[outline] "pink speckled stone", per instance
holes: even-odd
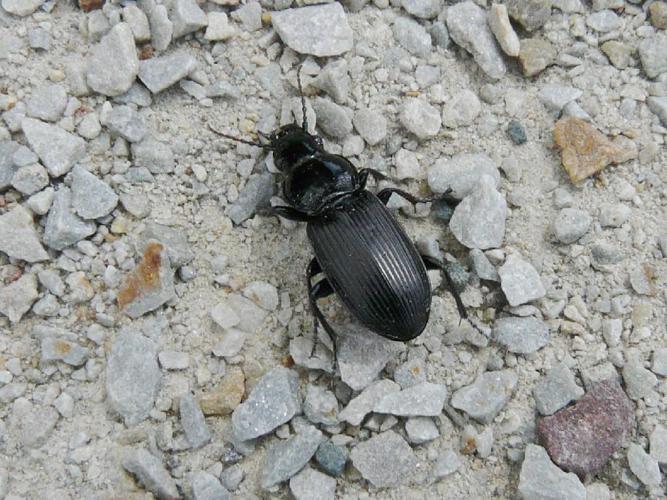
[[[613,453],[621,447],[634,423],[634,406],[618,383],[613,380],[607,380],[593,385],[584,397],[572,406],[561,410],[550,416],[539,418],[537,424],[537,434],[539,442],[546,448],[552,460],[564,470],[576,473],[582,479],[599,471],[605,464]]]

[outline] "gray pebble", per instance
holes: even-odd
[[[654,350],[653,354],[653,358],[651,368],[653,372],[661,376],[667,376],[667,347],[659,347]]]
[[[101,132],[101,125],[98,117],[96,113],[88,113],[83,117],[81,121],[77,127],[77,133],[81,136],[86,139],[91,140],[97,137]]]
[[[387,134],[387,120],[380,111],[368,109],[361,109],[356,111],[352,120],[354,127],[361,136],[368,144],[372,146],[377,144],[384,140]]]
[[[483,424],[489,424],[507,403],[517,384],[518,380],[517,376],[513,371],[505,370],[503,371],[485,372],[472,384],[456,391],[451,398],[451,406],[466,412],[469,416]]]
[[[192,500],[230,500],[231,496],[228,491],[224,488],[215,476],[206,472],[198,472],[193,474],[190,481],[192,492]]]
[[[575,474],[564,472],[551,461],[545,449],[533,444],[528,444],[525,451],[525,456],[520,473],[518,489],[523,498],[534,500],[546,498],[557,500],[586,500],[586,489]]]
[[[21,397],[26,392],[27,388],[27,384],[23,383],[15,382],[11,382],[6,384],[0,388],[0,402],[5,404],[10,403]],[[0,294],[2,293],[0,289]]]
[[[561,111],[569,102],[574,101],[580,97],[583,93],[582,91],[573,87],[554,84],[547,84],[539,91],[538,96],[540,100],[549,111],[559,114]]]
[[[71,187],[72,197],[72,206],[78,215],[84,219],[95,219],[106,216],[112,212],[118,203],[118,196],[110,186],[80,166],[76,166],[72,172],[72,183]]]
[[[170,146],[167,144],[157,140],[149,135],[138,143],[133,143],[131,147],[133,164],[137,167],[142,167],[147,169],[154,174],[169,173],[173,172],[175,165],[174,155]]]
[[[101,124],[105,126],[115,136],[120,136],[132,143],[138,143],[144,138],[147,132],[144,122],[134,108],[130,106],[123,105],[114,107],[108,112],[102,114],[101,120]]]
[[[155,50],[160,52],[165,50],[169,45],[172,39],[173,33],[173,24],[169,19],[166,6],[161,4],[156,4],[155,0],[138,0],[137,5],[146,15],[149,22],[151,38],[151,44]]]
[[[212,352],[215,356],[231,358],[239,354],[243,347],[247,334],[244,332],[234,328],[226,329],[222,340],[215,345]]]
[[[573,208],[564,208],[557,215],[553,222],[553,232],[558,241],[565,244],[573,243],[583,236],[589,230],[592,220],[591,216],[586,211]]]
[[[395,393],[388,394],[381,398],[374,406],[373,411],[380,413],[391,414],[397,416],[436,416],[441,413],[447,398],[447,388],[443,385],[424,382]]]
[[[426,19],[430,19],[438,16],[438,14],[442,11],[443,5],[442,0],[401,0],[401,6],[410,14],[415,17]]]
[[[235,326],[241,330],[248,333],[255,333],[260,327],[268,314],[266,310],[261,308],[249,299],[240,295],[234,294],[227,297],[227,303],[234,311],[239,318],[239,323]]]
[[[142,448],[129,452],[122,461],[123,468],[136,477],[144,487],[158,498],[162,499],[175,498],[179,498],[180,494],[174,481],[160,460],[146,450]]]
[[[283,42],[291,49],[302,54],[309,54],[319,57],[328,57],[342,54],[350,50],[353,46],[353,33],[347,21],[346,15],[340,2],[309,6],[272,12],[271,18],[274,29]]]
[[[470,0],[451,6],[447,11],[447,26],[449,34],[456,44],[468,51],[486,75],[495,80],[502,78],[507,70],[501,53],[494,37],[488,26],[486,12]]]
[[[22,277],[8,285],[0,288],[0,313],[8,317],[11,323],[17,323],[21,319],[23,315],[29,311],[32,305],[38,299],[37,280],[34,274],[24,274]]]
[[[646,369],[638,361],[632,361],[623,366],[622,374],[628,396],[635,401],[643,398],[648,395],[653,391],[653,387],[657,384],[657,378],[653,373]]]
[[[56,250],[62,250],[95,233],[96,229],[96,225],[92,222],[87,222],[78,217],[73,211],[72,206],[72,193],[69,188],[61,187],[55,194],[53,202],[47,217],[43,240],[46,245]]]
[[[591,246],[591,256],[593,257],[594,263],[600,266],[607,266],[619,263],[625,258],[620,248],[616,245],[607,241],[600,240],[595,242]]]
[[[610,10],[602,10],[588,15],[586,19],[586,23],[589,27],[598,32],[605,33],[621,28],[623,23],[620,17],[614,12]]]
[[[667,127],[667,96],[662,97],[648,97],[646,101],[649,108],[659,119],[663,126]]]
[[[500,281],[498,273],[493,265],[482,251],[478,249],[472,249],[469,254],[469,256],[472,268],[476,275],[481,279],[491,281]]]
[[[496,163],[485,154],[473,154],[463,153],[450,158],[439,158],[428,172],[428,180],[429,188],[435,193],[443,193],[450,189],[455,198],[461,200],[474,190],[482,176],[489,175],[494,181],[494,186],[498,187],[500,183],[500,175]]]
[[[351,400],[345,408],[338,415],[340,421],[346,421],[352,425],[356,426],[360,425],[365,416],[372,411],[378,402],[393,393],[397,393],[401,390],[399,385],[389,380],[384,379],[375,382],[366,387],[361,393]]]
[[[413,475],[417,467],[418,461],[416,456],[406,441],[399,435],[393,431],[389,430],[373,437],[357,445],[352,451],[350,457],[355,468],[360,472],[362,476],[376,487],[393,487],[408,482]]]
[[[314,424],[321,424],[326,426],[335,425],[338,421],[338,402],[334,394],[330,391],[320,386],[309,384],[306,389],[306,396],[303,405],[304,413],[310,422]]]
[[[476,94],[470,90],[466,89],[453,96],[451,100],[447,102],[443,108],[442,121],[445,126],[451,128],[455,128],[472,124],[481,111],[481,104]]]
[[[57,126],[30,118],[25,118],[21,123],[21,127],[32,150],[37,154],[52,177],[60,177],[69,171],[75,163],[85,155],[85,141]]]
[[[483,175],[474,189],[463,201],[456,206],[449,225],[451,231],[458,241],[469,248],[476,248],[483,249],[499,247],[502,243],[505,231],[505,221],[507,214],[507,204],[503,195],[497,192],[495,188],[495,181],[491,176]]]
[[[220,480],[222,484],[227,490],[231,491],[235,491],[239,486],[243,480],[245,475],[243,469],[238,465],[232,465],[224,470],[220,476]]]
[[[501,282],[502,289],[509,303],[513,307],[533,301],[546,296],[546,291],[538,273],[532,265],[515,254],[511,254],[507,258],[505,262],[498,270]]]
[[[661,465],[667,464],[667,429],[658,423],[650,434],[650,456]]]
[[[158,357],[160,365],[163,369],[170,370],[181,370],[189,368],[189,358],[188,354],[184,352],[174,351],[163,351],[159,353]]]
[[[431,37],[423,26],[410,18],[404,17],[396,17],[392,28],[394,36],[399,45],[417,57],[426,58],[432,50]]]
[[[232,417],[232,423],[235,436],[239,441],[246,441],[267,434],[279,426],[287,422],[295,415],[301,411],[301,401],[299,395],[299,382],[297,373],[283,367],[276,367],[261,378],[246,400],[234,410]]]
[[[519,121],[513,120],[508,124],[507,133],[510,138],[514,144],[519,145],[523,144],[527,142],[527,136],[524,127]]]
[[[152,95],[150,91],[140,83],[135,82],[126,93],[114,97],[114,101],[123,104],[133,104],[140,107],[146,107],[152,105]]]
[[[47,441],[51,435],[60,417],[57,411],[52,406],[44,406],[37,404],[33,404],[25,398],[19,398],[14,402],[12,410],[12,416],[18,422],[18,426],[20,441],[25,447],[32,448],[38,448],[43,446]]]
[[[123,7],[122,14],[123,20],[129,25],[134,37],[135,42],[145,42],[149,41],[151,37],[150,28],[147,16],[136,4],[129,4]]]
[[[402,125],[411,133],[421,140],[433,137],[438,133],[441,127],[442,123],[440,112],[433,106],[424,100],[419,98],[407,98],[404,102],[401,108],[399,117]]]
[[[35,89],[31,94],[26,101],[27,107],[27,115],[33,118],[51,122],[59,121],[67,105],[67,95],[64,87],[58,84],[48,83]]]
[[[416,445],[423,444],[432,441],[437,438],[440,434],[438,429],[432,418],[428,417],[412,417],[407,420],[405,424],[405,429],[407,436],[409,442]]]
[[[638,50],[641,62],[645,72],[649,78],[655,78],[659,75],[667,70],[667,34],[663,32],[658,32],[653,35],[643,40],[639,43]]]
[[[267,451],[266,458],[261,478],[261,488],[268,489],[290,478],[300,471],[315,453],[324,438],[321,432],[314,427],[310,426],[305,426],[294,437],[273,446]]]
[[[296,500],[335,500],[336,480],[329,476],[307,466],[299,473],[290,479],[289,486],[292,494]]]
[[[533,393],[538,411],[543,415],[551,415],[573,401],[578,399],[584,395],[584,390],[576,384],[573,374],[565,364],[561,363],[552,368],[547,373],[535,386]]]
[[[391,341],[384,338],[360,326],[354,325],[349,325],[341,330],[337,342],[337,360],[342,381],[354,390],[358,391],[363,389],[373,382],[395,352],[395,344]]]
[[[111,24],[109,20],[102,10],[94,10],[87,14],[87,29],[89,41],[98,41],[111,30]]]
[[[14,15],[19,17],[23,17],[27,16],[31,14],[41,6],[44,2],[44,0],[2,0],[2,8],[7,12]]]
[[[13,210],[0,215],[0,232],[3,236],[0,240],[0,251],[6,254],[10,257],[30,262],[34,262],[48,260],[49,257],[39,240],[39,236],[36,230],[31,213],[21,205],[17,205]]]
[[[0,190],[3,190],[10,186],[14,175],[18,168],[13,159],[13,155],[22,147],[19,143],[12,141],[0,141]]]
[[[157,355],[154,343],[137,332],[123,331],[118,335],[111,348],[111,352],[107,360],[106,383],[107,399],[113,409],[123,417],[127,426],[135,425],[147,418],[153,407],[160,386],[161,374],[157,361]]]
[[[348,66],[346,60],[335,60],[328,63],[319,73],[315,79],[311,81],[311,85],[325,92],[337,103],[342,104],[346,102],[348,95],[351,82],[351,79],[348,73]],[[371,122],[366,128],[373,127]],[[365,135],[359,130],[358,130],[361,135]],[[371,130],[368,134],[372,134]]]
[[[602,205],[600,213],[600,222],[603,227],[620,227],[628,220],[631,215],[632,211],[630,207],[619,203],[620,204],[606,204]]]
[[[270,199],[273,195],[275,191],[275,181],[273,175],[269,173],[252,176],[240,192],[238,198],[227,210],[227,214],[235,224],[240,224],[254,215],[258,209],[264,208],[270,206]]]
[[[203,413],[194,397],[189,393],[182,396],[179,403],[179,409],[180,421],[185,433],[188,443],[195,449],[203,446],[211,440],[211,433],[206,423]]]
[[[423,360],[416,358],[404,363],[397,368],[394,373],[394,379],[401,387],[403,389],[417,385],[426,381],[426,366]]]
[[[344,450],[333,443],[329,439],[321,443],[318,448],[315,455],[315,459],[319,466],[327,473],[335,477],[342,475],[347,461],[347,456]]]
[[[133,33],[128,23],[118,23],[106,34],[98,44],[92,47],[89,53],[87,72],[87,83],[91,89],[103,95],[112,96],[120,95],[128,90],[134,81],[139,70],[139,63]]]
[[[352,121],[347,109],[332,102],[326,99],[317,97],[312,104],[317,117],[317,124],[320,129],[328,135],[334,138],[342,139],[351,133],[353,128]]]
[[[138,75],[140,79],[153,94],[159,93],[192,73],[197,68],[197,62],[194,57],[184,52],[178,52],[167,56],[157,57],[141,61],[139,65]]]
[[[41,343],[41,362],[61,361],[76,367],[83,365],[89,357],[89,350],[73,342],[63,339],[52,337],[44,337]]]
[[[494,326],[494,336],[497,342],[506,347],[509,352],[521,354],[529,354],[535,352],[548,344],[549,340],[549,326],[543,321],[534,317],[508,317],[498,319]]]
[[[661,481],[661,475],[658,462],[650,455],[646,453],[642,447],[635,443],[631,443],[628,448],[627,455],[629,465],[631,470],[638,479],[644,484],[649,487],[659,485]]]
[[[232,12],[232,17],[236,20],[240,21],[243,29],[248,32],[254,32],[262,29],[262,8],[260,3],[256,1],[251,1]]]
[[[176,39],[198,30],[208,24],[207,16],[199,6],[195,0],[176,0],[171,4],[170,15],[170,19],[173,25],[173,39]]]
[[[448,49],[450,44],[450,40],[449,33],[445,24],[439,21],[436,21],[432,23],[429,31],[435,45],[444,49]]]
[[[437,480],[441,479],[457,471],[463,464],[458,454],[451,449],[447,449],[439,456],[434,466],[433,471],[434,478]]]
[[[551,15],[551,0],[508,0],[505,2],[510,16],[520,24],[528,31],[534,31],[544,25],[549,19]]]

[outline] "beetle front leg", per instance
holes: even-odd
[[[326,277],[313,285],[313,278],[322,272],[320,265],[314,257],[309,264],[307,270],[307,281],[308,295],[310,308],[315,320],[315,333],[316,335],[318,321],[330,337],[334,347],[333,351],[335,356],[336,350],[336,339],[337,335],[335,331],[331,326],[320,309],[317,303],[318,299],[324,298],[334,293],[334,291]],[[315,341],[313,341],[313,350],[315,345]]]
[[[426,198],[419,198],[403,190],[396,188],[386,188],[377,193],[377,197],[381,200],[383,204],[387,204],[392,194],[397,194],[414,205],[421,203],[443,202],[453,208],[460,202],[451,195],[451,189],[439,196]]]
[[[313,217],[305,213],[291,207],[287,206],[276,206],[271,208],[269,212],[274,215],[277,215],[287,219],[299,222],[311,222],[313,219]]]

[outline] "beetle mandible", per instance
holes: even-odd
[[[338,295],[351,314],[368,329],[391,340],[408,341],[422,334],[429,318],[432,294],[426,269],[438,269],[443,272],[449,290],[455,299],[460,316],[467,319],[465,308],[445,266],[436,259],[421,254],[386,205],[393,193],[414,204],[436,200],[418,198],[398,188],[385,188],[375,194],[366,189],[368,176],[383,180],[384,175],[372,169],[358,169],[346,158],[326,152],[320,137],[309,133],[299,68],[297,75],[303,115],[301,127],[295,123],[283,126],[264,136],[266,143],[245,140],[211,129],[221,136],[272,151],[275,166],[281,172],[283,197],[289,205],[273,207],[274,213],[288,219],[307,223],[307,235],[314,253],[306,272],[309,304],[316,324],[320,323],[335,344],[336,334],[319,307],[317,301],[334,293]],[[314,281],[321,274],[323,279]]]

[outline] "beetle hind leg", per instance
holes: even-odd
[[[336,355],[336,342],[337,334],[324,315],[317,304],[317,300],[328,296],[335,293],[329,281],[325,278],[313,284],[313,278],[322,273],[321,267],[315,258],[313,258],[307,268],[307,283],[309,303],[311,311],[314,317],[314,337],[316,338],[318,322],[322,326],[329,336],[333,344],[333,354]],[[313,344],[313,351],[315,346],[315,338]]]

